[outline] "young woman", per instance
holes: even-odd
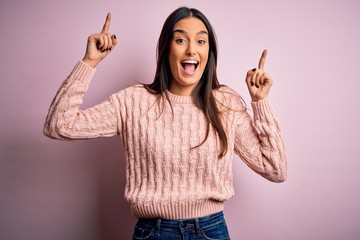
[[[108,32],[111,18],[109,13],[101,33],[89,35],[85,57],[78,62],[56,95],[50,107],[43,133],[52,138],[64,140],[87,139],[105,136],[120,135],[125,148],[127,165],[126,172],[125,199],[129,202],[133,215],[139,219],[134,232],[133,239],[230,239],[223,214],[224,202],[233,195],[232,160],[235,152],[254,171],[271,181],[280,182],[285,181],[287,173],[285,149],[277,118],[267,97],[272,84],[272,79],[264,70],[266,50],[262,54],[258,68],[247,71],[246,82],[252,100],[251,104],[254,114],[253,118],[247,113],[245,104],[240,96],[230,88],[219,84],[216,73],[217,57],[217,47],[214,31],[206,17],[199,10],[182,7],[171,13],[164,23],[158,43],[157,54],[157,67],[154,81],[150,84],[132,86],[110,96],[106,101],[86,110],[79,110],[84,95],[94,74],[96,65],[113,50],[117,43],[116,36]]]

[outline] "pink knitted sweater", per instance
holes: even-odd
[[[206,121],[202,112],[194,105],[190,96],[179,96],[168,93],[172,106],[166,101],[164,105],[156,102],[157,96],[149,93],[142,85],[132,86],[112,95],[103,103],[85,110],[79,109],[86,91],[95,72],[93,68],[80,61],[58,91],[50,107],[44,128],[44,134],[49,137],[64,140],[83,139],[119,135],[122,139],[126,154],[126,175],[125,198],[129,203],[133,214],[138,218],[149,217],[159,217],[169,219],[191,218],[204,216],[223,210],[224,202],[234,194],[232,168],[232,161],[235,152],[255,172],[274,182],[281,182],[286,179],[287,173],[285,149],[277,118],[268,100],[251,103],[254,114],[254,121],[247,112],[239,96],[227,86],[214,91],[229,144],[227,155],[218,159],[218,139],[213,128],[204,144],[194,149],[205,138],[206,128]]]

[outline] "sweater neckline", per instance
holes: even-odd
[[[165,90],[169,98],[172,103],[187,104],[191,104],[193,103],[192,96],[184,96],[176,95],[172,93],[168,90]]]

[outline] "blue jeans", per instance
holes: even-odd
[[[133,240],[149,239],[150,240],[230,240],[230,238],[227,227],[224,217],[223,212],[219,212],[205,217],[191,219],[175,220],[158,219],[154,218],[146,219],[139,219],[135,227],[135,230],[133,236]]]

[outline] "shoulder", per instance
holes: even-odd
[[[114,97],[119,98],[125,98],[144,97],[152,95],[142,84],[136,84],[138,85],[133,85],[125,88],[114,94],[113,95]]]
[[[231,88],[227,86],[223,85],[218,89],[213,90],[213,94],[215,99],[218,104],[219,107],[219,105],[232,110],[244,110],[246,109],[246,105],[242,97],[236,91]]]
[[[110,98],[114,101],[117,102],[118,105],[123,106],[133,106],[145,104],[148,102],[152,102],[156,101],[157,97],[155,94],[153,94],[146,89],[142,84],[136,84],[138,85],[133,85],[126,88],[116,93],[112,94]]]
[[[225,85],[222,85],[220,88],[212,90],[215,97],[222,97],[228,99],[240,97],[240,96],[236,91],[229,87]]]

